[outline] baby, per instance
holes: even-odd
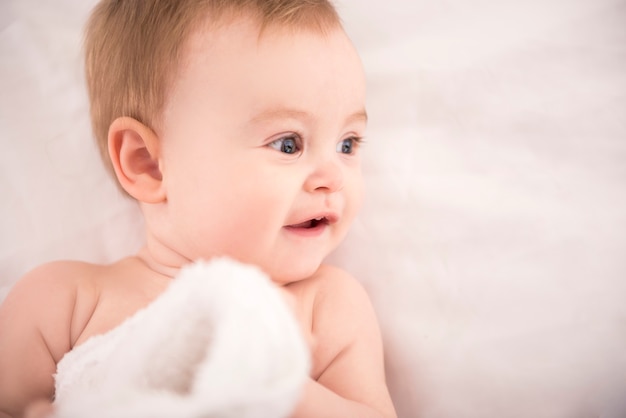
[[[311,350],[312,366],[309,379],[293,417],[391,417],[396,416],[385,383],[381,337],[371,304],[359,283],[343,271],[321,262],[342,241],[363,199],[359,147],[366,127],[365,78],[360,60],[331,3],[325,0],[104,0],[97,5],[88,24],[86,39],[86,71],[94,132],[105,161],[124,192],[139,203],[147,228],[145,247],[137,254],[105,266],[66,261],[43,265],[21,278],[0,308],[0,416],[20,417],[37,399],[49,404],[54,397],[54,372],[63,355],[96,335],[109,332],[160,295],[183,266],[197,260],[225,256],[260,267],[291,298],[293,310]]]

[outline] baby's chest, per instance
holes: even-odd
[[[73,346],[78,346],[95,336],[106,334],[117,328],[125,321],[150,304],[155,299],[142,297],[129,292],[121,293],[107,289],[103,289],[94,299],[92,296],[83,298],[84,300],[81,305],[79,296],[76,313],[77,317],[81,318],[78,322],[84,324],[82,327],[78,327],[77,337],[75,338]]]

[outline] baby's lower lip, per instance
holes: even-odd
[[[291,225],[283,227],[288,231],[293,234],[304,237],[313,237],[318,236],[323,233],[326,228],[329,224],[322,222],[313,227],[302,227]]]

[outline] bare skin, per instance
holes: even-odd
[[[3,331],[0,347],[0,402],[2,406],[2,417],[45,416],[54,393],[53,373],[64,354],[93,336],[110,331],[135,312],[149,304],[165,290],[172,279],[150,269],[140,257],[129,257],[107,267],[77,262],[58,262],[41,266],[23,278],[0,307],[0,327]],[[311,393],[324,391],[330,402],[345,403],[347,398],[362,408],[358,416],[393,416],[394,412],[384,385],[384,371],[382,367],[382,347],[375,317],[366,295],[357,282],[341,270],[323,265],[311,278],[283,286],[293,299],[294,314],[299,322],[305,338],[311,345],[312,363],[311,380],[304,392]],[[305,396],[294,416],[317,416]],[[19,363],[10,359],[21,358]],[[29,412],[24,415],[30,403]]]

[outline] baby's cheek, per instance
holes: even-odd
[[[354,211],[355,213],[359,211],[363,203],[364,198],[365,194],[365,188],[364,179],[360,167],[354,174],[353,184],[354,204],[355,208]]]
[[[347,191],[348,195],[346,203],[346,213],[344,214],[347,220],[351,223],[354,219],[360,210],[363,204],[364,200],[365,193],[364,186],[364,182],[362,176],[360,174],[351,181],[350,187]]]

